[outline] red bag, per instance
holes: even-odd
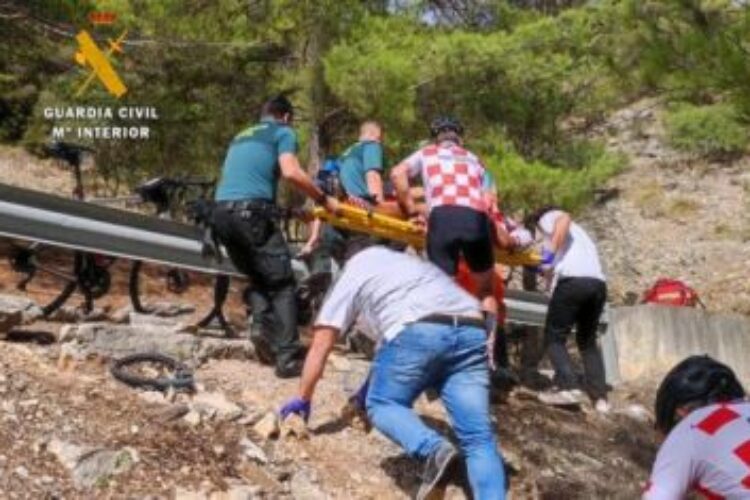
[[[642,303],[652,303],[656,304],[680,307],[695,307],[702,304],[696,291],[685,283],[679,280],[665,278],[661,278],[648,290],[643,295]]]

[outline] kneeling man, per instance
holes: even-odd
[[[489,409],[489,377],[486,330],[479,302],[436,266],[413,256],[364,243],[350,246],[351,257],[323,306],[315,324],[313,342],[305,361],[298,395],[281,408],[282,419],[294,413],[308,419],[313,393],[338,335],[346,331],[359,315],[367,327],[380,338],[381,345],[374,359],[366,402],[368,417],[378,430],[404,448],[406,452],[424,463],[422,482],[417,498],[425,498],[442,483],[450,466],[458,459],[458,452],[448,440],[426,425],[412,410],[413,403],[425,389],[432,388],[437,391],[449,415],[462,453],[466,459],[470,483],[474,499],[505,499],[504,470],[491,423]]]

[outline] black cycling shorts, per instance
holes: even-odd
[[[432,209],[428,220],[427,250],[428,258],[445,272],[454,277],[457,273],[458,263],[461,256],[465,259],[471,271],[478,273],[490,270],[494,265],[493,243],[490,218],[484,213],[464,206],[443,205]]]

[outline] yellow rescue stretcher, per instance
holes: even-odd
[[[339,215],[333,215],[320,207],[315,207],[312,213],[313,217],[320,219],[338,228],[359,232],[386,239],[405,243],[417,249],[422,249],[425,245],[425,237],[423,232],[413,223],[394,217],[370,211],[354,206],[342,203]],[[495,253],[497,262],[510,266],[537,266],[541,259],[537,252],[532,249],[528,249],[512,252],[497,249]]]

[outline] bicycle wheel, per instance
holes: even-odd
[[[235,336],[235,331],[222,310],[230,290],[230,278],[224,275],[212,276],[179,270],[179,276],[173,270],[163,266],[134,261],[130,270],[128,287],[132,309],[140,314],[178,315],[195,313],[194,305],[211,304],[210,311],[197,316],[196,325],[201,328],[209,328],[215,322],[228,338]]]
[[[183,296],[188,291],[193,280],[188,271],[155,264],[145,263],[141,261],[133,261],[129,272],[128,285],[128,291],[131,304],[134,311],[146,314],[154,311],[153,304],[157,302],[161,303],[178,302],[186,300]]]
[[[17,284],[18,289],[27,293],[40,303],[44,315],[49,316],[66,303],[77,290],[83,295],[84,301],[83,307],[86,312],[92,312],[94,305],[94,300],[107,294],[111,284],[111,276],[108,268],[113,259],[78,251],[71,251],[35,243],[30,245],[12,244],[9,258],[14,271],[25,276]],[[50,301],[49,295],[54,295]]]
[[[166,391],[172,388],[180,390],[194,390],[194,375],[185,365],[174,359],[165,355],[157,353],[137,353],[119,359],[114,362],[110,369],[111,374],[118,380],[132,387],[162,391]]]

